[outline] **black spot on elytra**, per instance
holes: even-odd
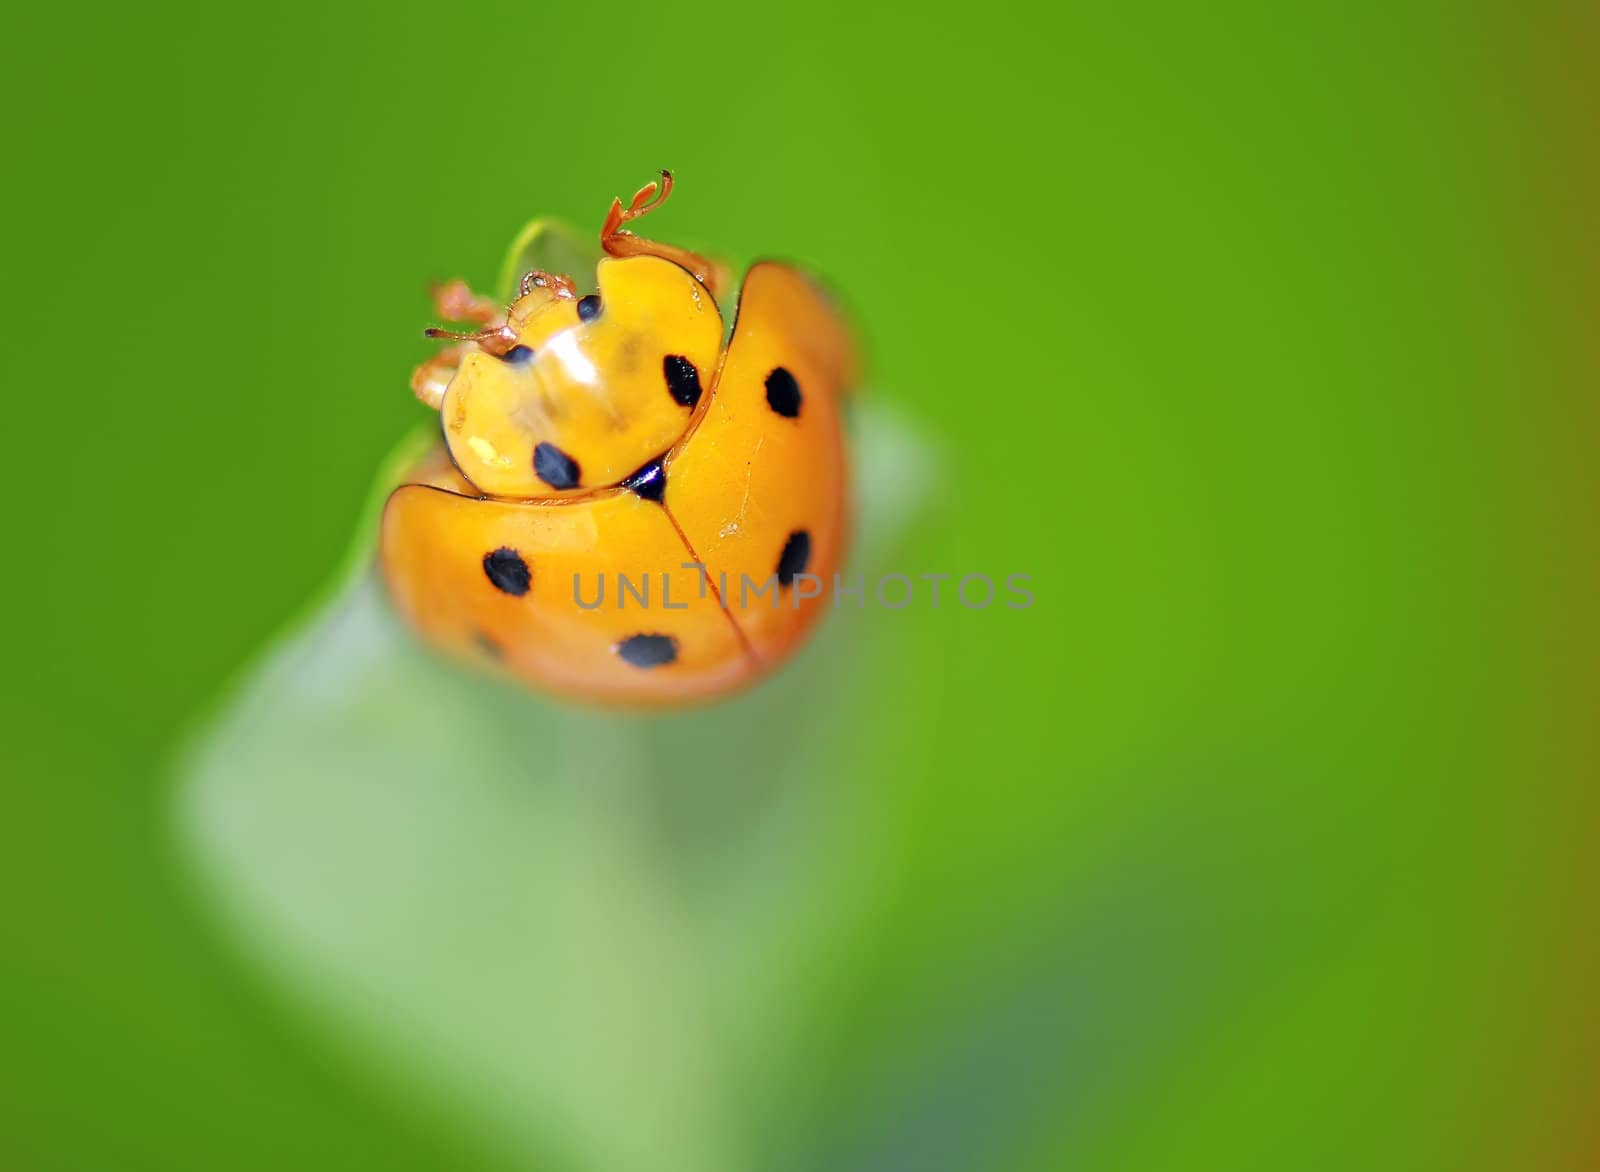
[[[782,550],[777,564],[776,573],[780,587],[786,587],[792,584],[796,576],[805,572],[809,563],[811,552],[811,540],[808,530],[800,529],[791,533]]]
[[[800,412],[802,403],[802,394],[798,383],[793,375],[785,368],[780,366],[773,369],[765,379],[766,396],[770,407],[778,414],[787,418],[796,418]]]
[[[552,488],[562,490],[579,486],[580,466],[574,459],[553,444],[542,442],[535,446],[533,464],[536,475]]]
[[[659,503],[663,500],[666,484],[666,475],[660,457],[642,467],[621,482],[623,487],[628,488],[642,498]]]
[[[533,357],[533,349],[523,344],[517,344],[500,356],[503,361],[513,365],[527,362]]]
[[[670,664],[676,661],[678,653],[678,644],[674,637],[662,634],[642,633],[630,636],[617,644],[615,650],[622,659],[632,665],[641,668],[651,668]]]
[[[509,595],[522,596],[528,592],[531,582],[531,571],[526,562],[517,551],[508,547],[500,547],[485,555],[482,561],[483,569],[489,580],[497,589]]]
[[[692,407],[699,401],[702,391],[698,371],[692,362],[682,355],[667,355],[663,361],[663,372],[669,392],[674,400],[681,405]]]
[[[586,322],[592,321],[601,314],[601,300],[598,294],[589,294],[578,300],[576,308],[581,321]]]

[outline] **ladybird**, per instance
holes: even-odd
[[[607,704],[652,707],[701,701],[747,686],[774,671],[801,647],[828,606],[848,541],[847,461],[840,411],[857,373],[852,337],[831,299],[801,271],[783,263],[759,261],[745,274],[729,330],[719,304],[728,274],[696,253],[642,238],[622,226],[659,207],[673,190],[665,171],[628,201],[614,200],[602,227],[592,284],[579,287],[574,274],[528,271],[507,308],[454,281],[434,294],[440,317],[480,327],[470,332],[426,331],[453,344],[418,368],[411,384],[419,400],[438,412],[443,440],[388,497],[382,518],[380,560],[388,592],[401,617],[433,646],[556,695]]]

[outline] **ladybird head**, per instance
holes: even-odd
[[[723,335],[721,313],[705,285],[684,267],[655,255],[602,259],[595,270],[595,292],[581,293],[572,280],[536,272],[525,278],[503,324],[466,337],[470,345],[439,403],[445,441],[455,465],[473,486],[487,495],[520,498],[566,495],[619,483],[662,454],[683,435],[702,392],[714,373]]]

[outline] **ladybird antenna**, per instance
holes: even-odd
[[[484,351],[497,356],[504,356],[517,346],[517,335],[507,326],[488,326],[477,332],[466,333],[431,327],[424,331],[424,335],[431,339],[468,343],[477,343]]]

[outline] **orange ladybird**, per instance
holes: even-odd
[[[849,332],[828,298],[802,272],[768,260],[751,267],[740,290],[731,333],[726,335],[717,295],[726,281],[721,269],[691,252],[641,239],[621,226],[660,205],[672,189],[670,172],[624,204],[616,200],[602,228],[593,292],[581,295],[571,276],[529,271],[509,309],[474,295],[458,281],[437,293],[440,315],[483,327],[467,334],[427,331],[457,343],[418,369],[412,388],[440,416],[444,442],[388,498],[382,521],[380,561],[398,612],[432,644],[557,694],[608,703],[661,706],[705,699],[750,684],[778,667],[799,648],[824,611],[847,547],[847,487],[840,404],[856,373]]]

